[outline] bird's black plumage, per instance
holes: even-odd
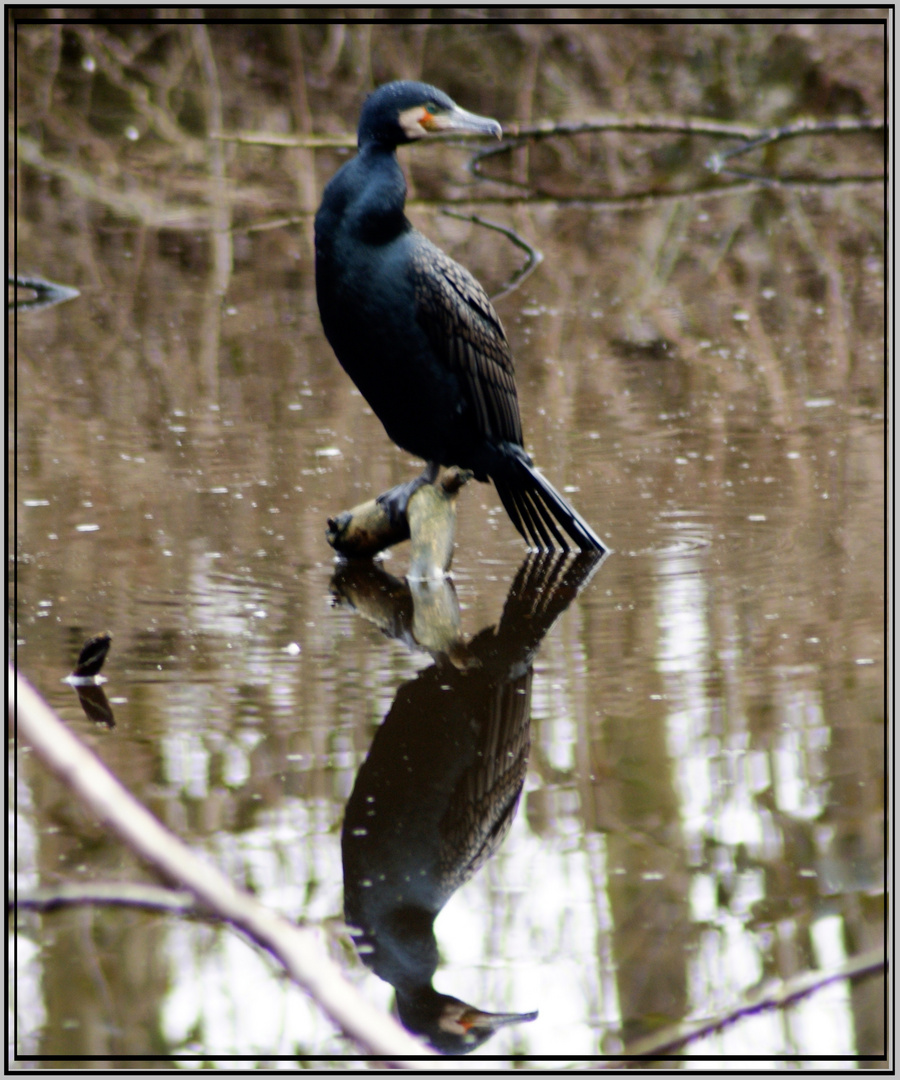
[[[338,358],[396,444],[434,466],[453,465],[472,470],[478,480],[492,479],[512,522],[527,541],[537,548],[568,547],[563,532],[582,550],[605,550],[598,536],[535,468],[524,449],[512,358],[501,322],[478,280],[411,226],[404,213],[406,184],[395,153],[397,146],[440,132],[501,135],[497,122],[468,113],[435,87],[413,82],[394,82],[377,89],[363,104],[358,131],[358,154],[329,181],[315,220],[317,297],[324,330]]]

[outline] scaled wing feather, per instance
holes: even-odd
[[[460,376],[466,397],[474,411],[481,433],[493,442],[509,441],[521,445],[522,433],[511,353],[503,328],[484,290],[472,275],[423,237],[419,237],[413,260],[413,270],[417,318],[439,358]]]

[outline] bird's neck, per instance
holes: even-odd
[[[352,210],[355,227],[368,242],[383,242],[389,240],[410,227],[404,213],[406,193],[406,182],[393,148],[386,148],[377,144],[369,144],[361,148],[357,160],[365,182],[356,196]]]

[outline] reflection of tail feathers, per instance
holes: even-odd
[[[608,553],[587,552],[574,555],[552,553],[531,553],[523,561],[510,588],[496,635],[494,651],[507,651],[512,655],[517,650],[524,659],[532,655],[554,623],[585,587],[606,559]],[[505,640],[509,638],[512,648],[504,649]]]

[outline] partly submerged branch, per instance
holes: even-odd
[[[835,982],[862,978],[887,969],[885,948],[875,948],[850,959],[831,971],[808,971],[764,989],[737,1007],[720,1015],[701,1020],[682,1023],[640,1040],[626,1047],[621,1060],[604,1062],[600,1068],[607,1069],[618,1068],[622,1061],[637,1058],[657,1058],[670,1056],[690,1043],[709,1036],[745,1018],[773,1009],[786,1007]]]

